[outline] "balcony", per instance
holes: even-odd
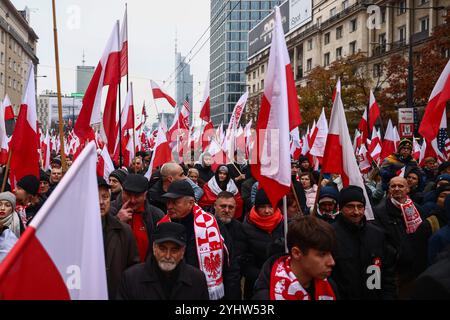
[[[414,43],[422,41],[428,38],[429,36],[429,30],[423,30],[423,31],[416,33],[412,35],[412,42],[414,45]]]
[[[385,52],[386,54],[386,43],[382,44],[381,44],[374,46],[374,48],[372,54],[373,57],[379,56],[384,54]]]

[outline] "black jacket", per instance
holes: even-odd
[[[201,187],[206,183],[213,177],[214,177],[214,173],[211,168],[212,167],[204,167],[200,164],[198,163],[193,166],[199,171],[199,184]]]
[[[163,211],[164,213],[167,212],[167,208],[166,204],[162,199],[162,195],[166,193],[163,189],[162,184],[162,180],[159,180],[150,188],[147,194],[147,198],[149,202],[150,203]]]
[[[250,211],[252,207],[251,196],[251,191],[254,183],[258,181],[254,177],[250,177],[243,182],[241,186],[241,196],[244,202],[244,213],[242,217],[243,217]]]
[[[273,264],[283,255],[279,255],[275,255],[269,258],[264,264],[255,283],[254,289],[254,293],[251,300],[270,300],[270,281]],[[338,289],[338,288],[332,279],[328,279],[337,300],[340,299]],[[314,299],[314,297],[311,298]]]
[[[242,274],[245,278],[245,299],[250,299],[253,292],[253,287],[256,280],[263,265],[269,257],[273,255],[272,249],[276,241],[284,238],[284,222],[282,221],[278,224],[271,234],[259,228],[248,220],[248,217],[246,217],[242,226],[243,226],[244,235],[246,240],[240,260]]]
[[[360,226],[354,224],[340,214],[332,225],[336,233],[337,243],[333,255],[336,263],[332,273],[331,277],[337,284],[342,299],[360,299],[371,300],[392,299],[396,299],[396,292],[395,275],[394,270],[396,253],[394,248],[388,244],[385,233],[377,227],[367,222],[364,218]],[[370,290],[367,285],[368,279],[374,276],[375,271],[368,271],[368,267],[374,265],[376,259],[380,259],[381,267],[380,289],[374,289]]]
[[[222,267],[222,274],[224,283],[225,295],[225,300],[237,300],[241,298],[240,292],[240,277],[239,266],[236,255],[234,256],[232,241],[228,233],[224,224],[219,221],[217,221],[222,237],[223,237],[226,248],[223,255],[224,259]],[[194,216],[192,212],[186,217],[180,220],[171,220],[175,222],[182,224],[186,227],[186,235],[187,243],[184,258],[185,262],[190,265],[199,268],[199,264],[195,234],[194,229]]]
[[[172,273],[172,278],[168,278],[159,268],[153,256],[144,263],[136,265],[128,269],[123,275],[117,296],[117,300],[209,300],[209,295],[205,275],[199,270],[189,265],[182,261]]]
[[[131,228],[127,225],[121,222],[116,218],[108,214],[102,219],[103,225],[103,232],[105,252],[105,258],[108,289],[108,293],[110,300],[115,298],[122,274],[127,268],[140,262],[136,243]]]
[[[422,237],[418,236],[417,230],[414,234],[407,234],[404,220],[400,209],[393,204],[389,198],[385,198],[374,208],[375,220],[375,224],[383,229],[387,233],[388,241],[397,250],[397,261],[396,272],[413,278],[422,272],[422,266],[427,259],[426,252],[422,252],[418,249],[424,246],[419,242],[423,241]],[[421,206],[415,205],[423,220],[423,212]]]

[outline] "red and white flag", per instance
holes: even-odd
[[[162,128],[160,123],[158,129],[158,133],[156,139],[154,150],[152,156],[151,162],[149,166],[148,170],[145,175],[146,178],[150,180],[152,173],[154,168],[161,166],[166,163],[172,161],[172,152],[169,145],[166,135]]]
[[[9,139],[6,132],[5,114],[5,110],[4,106],[5,105],[0,102],[0,163],[1,165],[5,165],[7,164],[9,148],[8,143],[9,143]]]
[[[128,21],[127,9],[126,7],[123,20],[121,28],[120,45],[120,67],[121,77],[122,77],[128,74]]]
[[[390,155],[396,152],[396,140],[397,140],[393,125],[391,120],[389,120],[384,139],[382,145],[382,151],[380,156],[380,160],[381,162]]]
[[[44,171],[51,169],[50,162],[50,152],[51,154],[50,145],[50,136],[48,132],[48,130],[46,134],[46,135],[41,145],[42,158],[42,167]]]
[[[202,102],[203,103],[200,114],[200,119],[201,119],[207,123],[211,121],[210,112],[210,94],[209,77],[209,73],[206,81],[205,88],[205,89]]]
[[[379,135],[379,131],[373,129],[372,133],[372,137],[369,144],[368,145],[368,150],[370,158],[375,162],[375,163],[380,164],[380,157],[382,149],[380,136]]]
[[[254,177],[259,182],[259,186],[265,190],[273,206],[276,207],[280,199],[291,190],[290,143],[289,132],[301,124],[301,118],[296,88],[285,39],[279,6],[275,6],[275,19],[267,71],[265,79],[265,86],[256,128],[257,129],[256,146],[253,151],[251,170]]]
[[[244,131],[246,147],[246,158],[248,159],[250,156],[253,145],[252,132],[252,128],[253,120],[249,120],[251,121],[245,126]]]
[[[412,155],[415,160],[418,161],[420,157],[421,147],[417,140],[418,139],[413,138],[413,151]]]
[[[450,99],[450,60],[449,60],[439,78],[431,94],[427,105],[425,109],[425,113],[419,128],[419,133],[429,142],[435,139],[438,135],[442,115],[446,108],[447,103]]]
[[[363,115],[360,122],[358,126],[358,129],[361,134],[362,138],[362,141],[366,141],[369,137],[369,129],[367,119],[367,108],[365,108],[364,111]]]
[[[36,97],[34,65],[30,64],[26,87],[15,128],[10,144],[11,151],[10,178],[11,188],[14,190],[16,183],[25,176],[29,175],[33,175],[39,178],[39,155],[40,143],[38,134],[37,121]]]
[[[326,143],[328,132],[328,124],[325,113],[324,109],[322,109],[322,112],[316,125],[316,128],[317,132],[315,135],[314,143],[311,147],[310,154],[314,156],[322,158],[324,154]]]
[[[155,81],[151,80],[152,93],[153,95],[154,100],[161,99],[165,99],[174,109],[176,106],[176,101],[161,89]]]
[[[98,192],[96,177],[96,154],[95,143],[91,142],[83,151],[34,218],[19,240],[0,266],[0,296],[6,300],[108,300],[105,260]]]
[[[212,122],[207,122],[205,126],[203,128],[201,136],[202,149],[203,153],[209,146],[211,142],[211,141],[215,135],[215,131]]]
[[[110,174],[115,170],[114,165],[107,149],[105,145],[104,148],[101,150],[99,156],[98,154],[97,166],[96,173],[97,171],[97,176],[102,177],[107,181],[108,181],[109,177]]]
[[[5,121],[12,120],[15,118],[12,104],[8,95],[6,94],[3,101],[4,111],[4,119]]]
[[[370,90],[370,94],[369,111],[369,122],[368,127],[369,125],[369,130],[372,131],[376,122],[380,116],[380,109],[375,99],[375,97],[372,90]]]
[[[344,108],[341,97],[341,85],[339,79],[336,88],[336,96],[331,115],[329,132],[324,156],[322,166],[322,171],[325,173],[331,173],[340,174],[341,176],[344,187],[351,185],[362,187],[366,199],[366,203],[370,205],[370,203],[364,183],[354,152],[348,129]],[[365,215],[368,220],[373,220],[374,218],[371,206],[367,205]]]
[[[246,105],[249,93],[245,92],[236,104],[229,122],[228,128],[226,132],[225,143],[225,148],[224,148],[228,155],[228,159],[234,159],[234,154],[236,147],[236,139],[237,135],[236,131],[239,127],[240,120]]]
[[[354,135],[353,147],[354,149],[356,155],[357,153],[357,149],[358,151],[362,144],[362,136],[358,129],[356,129]]]
[[[290,132],[291,142],[290,154],[293,159],[299,159],[302,149],[302,142],[300,138],[299,128],[297,127]]]
[[[358,152],[358,160],[360,171],[361,173],[366,174],[370,171],[371,167],[372,167],[369,158],[370,160],[370,155],[369,157],[368,152],[365,145],[363,144],[360,148]]]
[[[115,71],[119,69],[118,62],[119,64],[118,24],[116,23],[112,31],[102,57],[96,68],[93,76],[85,94],[79,116],[73,129],[83,145],[88,140],[90,141],[95,139],[95,134],[91,126],[102,122],[101,111],[102,93],[104,85],[107,84],[113,83]]]

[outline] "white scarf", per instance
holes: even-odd
[[[2,225],[6,227],[12,231],[16,236],[18,239],[20,236],[20,222],[18,214],[14,211],[13,210],[12,214],[1,219],[0,220],[0,225]]]
[[[215,176],[211,178],[208,183],[208,186],[212,192],[216,195],[223,191],[219,186],[216,180]],[[227,185],[226,191],[233,193],[233,195],[236,195],[238,193],[238,189],[236,185],[232,179],[230,179]]]

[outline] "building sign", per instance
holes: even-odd
[[[280,12],[281,14],[284,33],[287,34],[303,26],[312,20],[312,0],[288,0],[280,5]],[[272,32],[274,27],[275,17],[274,11],[272,12],[252,29],[249,32],[248,39],[249,43],[248,48],[248,57],[250,58],[270,46],[272,38]]]
[[[68,121],[68,119],[73,119],[73,118],[77,119],[81,109],[82,105],[82,99],[78,98],[72,98],[62,97],[62,109],[63,117],[64,121]],[[49,100],[49,109],[51,113],[50,117],[52,124],[59,122],[58,107],[58,99],[55,97],[50,97]]]
[[[414,122],[414,108],[399,108],[398,110],[399,122],[398,120],[400,132],[399,133],[401,138],[412,138],[414,135],[414,127],[415,129]]]

